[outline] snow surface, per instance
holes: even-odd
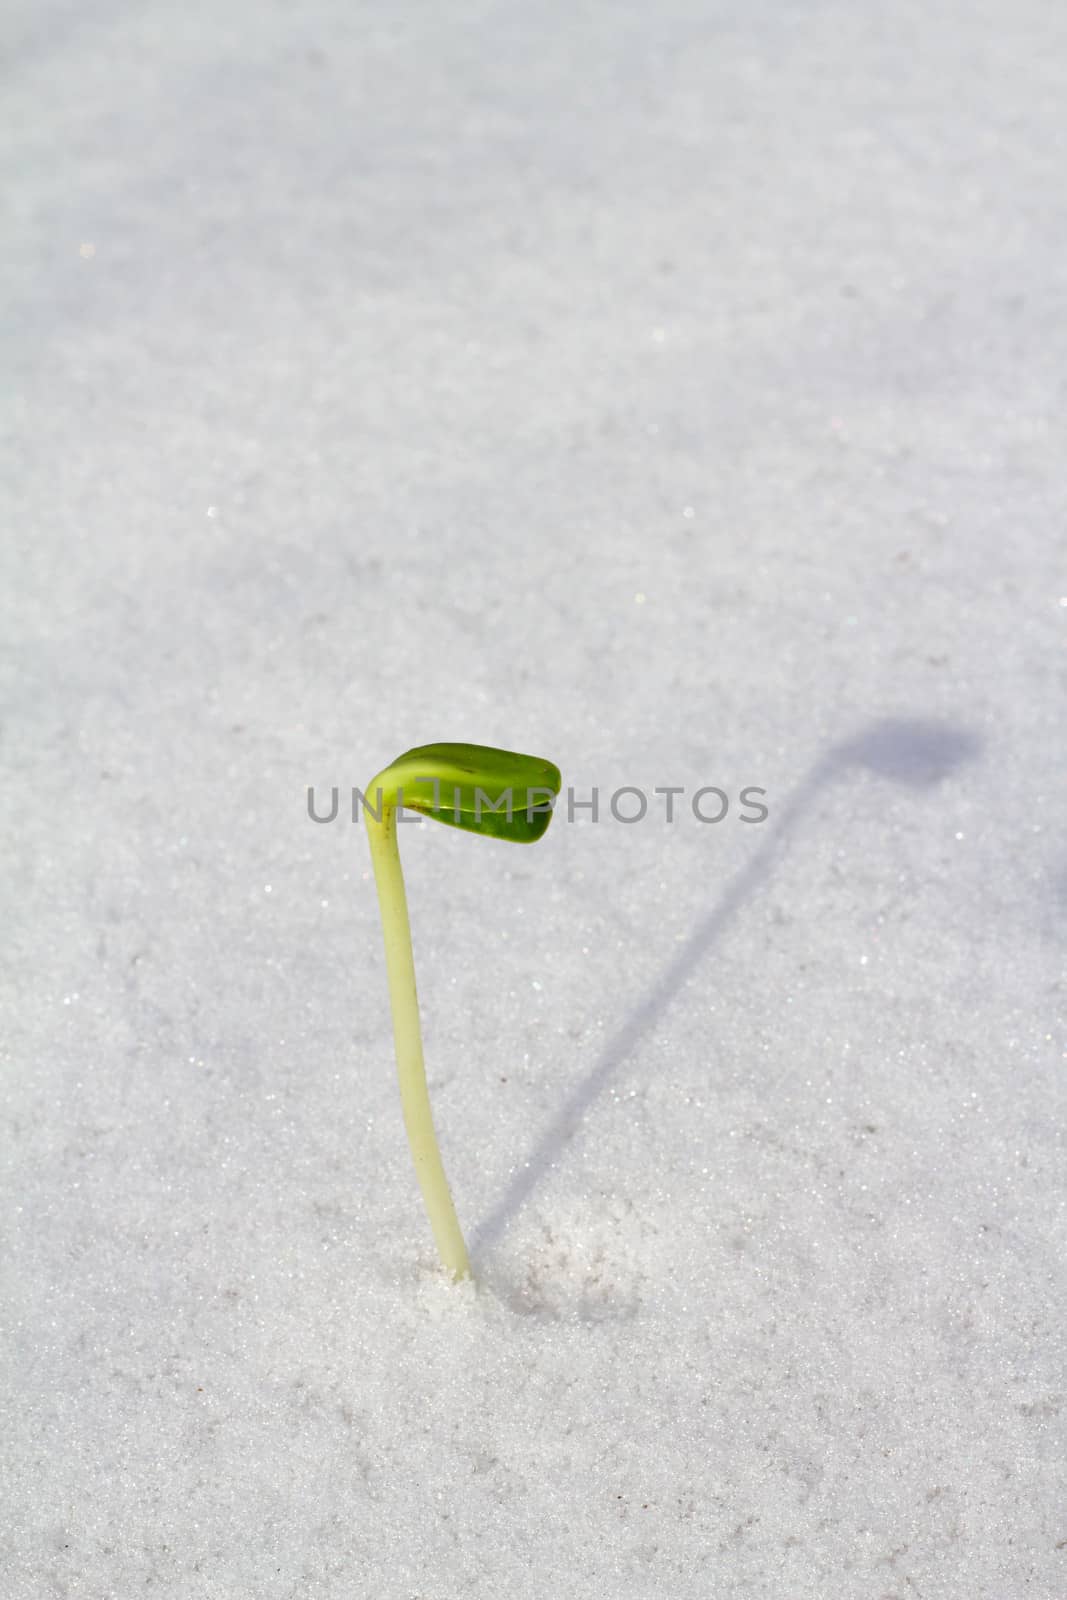
[[[339,1600],[590,1599],[1017,1600],[1067,1596],[1063,791],[1067,340],[1067,8],[1034,0],[691,0],[219,5],[21,2],[3,8],[3,860],[4,1326],[0,1588],[4,1600]],[[628,785],[767,789],[768,822],[618,822],[558,819],[536,848],[486,844],[431,824],[403,833],[433,1104],[478,1287],[450,1287],[438,1273],[399,1118],[376,903],[362,828],[309,821],[305,790],[360,784],[405,747],[442,738],[498,743],[553,758],[580,798]]]

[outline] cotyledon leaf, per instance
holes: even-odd
[[[377,806],[379,790],[385,798],[446,824],[485,836],[523,843],[535,842],[544,834],[552,818],[554,802],[562,784],[558,767],[545,759],[486,746],[457,743],[438,743],[413,748],[399,757],[368,785],[364,803]]]

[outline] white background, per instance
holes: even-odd
[[[2,328],[3,976],[4,1342],[0,1586],[9,1600],[361,1600],[705,1600],[1061,1600],[1067,1592],[1064,1335],[1064,750],[1067,11],[1039,0],[312,4],[90,4],[4,7]],[[308,821],[305,790],[360,784],[407,746],[446,738],[511,746],[553,759],[580,797],[628,784],[766,788],[769,821],[557,821],[535,848],[486,843],[431,825],[403,833],[433,1104],[478,1289],[441,1281],[399,1118],[375,896],[361,827]]]

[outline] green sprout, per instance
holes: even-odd
[[[381,912],[402,1110],[418,1179],[441,1260],[455,1280],[470,1276],[469,1260],[437,1144],[426,1083],[409,919],[396,830],[398,810],[410,810],[473,833],[523,843],[536,842],[548,828],[562,780],[558,769],[546,760],[478,745],[444,743],[418,747],[400,756],[371,781],[363,805]]]

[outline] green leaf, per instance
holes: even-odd
[[[473,744],[442,743],[413,748],[398,758],[369,784],[366,799],[375,806],[378,788],[406,808],[467,831],[514,842],[534,842],[544,834],[551,820],[553,804],[562,784],[559,769],[545,759]]]

